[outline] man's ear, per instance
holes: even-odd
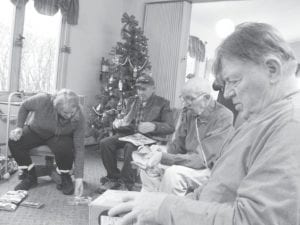
[[[267,69],[268,75],[270,79],[271,84],[273,84],[277,83],[280,79],[282,71],[282,65],[280,61],[276,58],[274,57],[268,57],[265,61],[266,71]]]

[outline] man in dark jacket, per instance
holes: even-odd
[[[155,86],[153,78],[148,75],[142,75],[136,80],[137,96],[129,99],[127,105],[125,115],[122,119],[116,119],[113,123],[113,127],[116,131],[116,135],[102,139],[100,142],[101,157],[105,168],[107,172],[107,176],[100,178],[100,192],[110,189],[117,189],[124,185],[129,190],[131,190],[134,184],[136,176],[136,171],[131,166],[132,156],[132,152],[136,150],[138,147],[130,143],[118,140],[121,137],[135,133],[141,133],[151,138],[158,137],[163,137],[174,132],[174,128],[169,101],[159,96],[155,95]],[[123,147],[125,152],[124,157],[124,164],[122,170],[120,171],[117,166],[117,150]]]

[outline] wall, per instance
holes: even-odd
[[[94,101],[94,96],[99,94],[100,83],[99,82],[99,74],[101,57],[108,57],[111,50],[115,45],[117,41],[121,40],[120,34],[121,26],[121,17],[124,12],[135,15],[138,21],[140,26],[143,26],[144,13],[145,3],[156,1],[151,0],[98,0],[85,0],[80,2],[79,20],[77,26],[72,26],[70,30],[70,41],[71,53],[68,57],[66,80],[66,87],[74,90],[80,94],[87,96],[87,102],[90,103]]]
[[[144,18],[145,4],[148,3],[155,2],[159,2],[168,1],[166,0],[126,0],[126,4],[124,4],[124,11],[129,13],[135,15],[137,19],[138,20],[140,25],[143,26],[144,22]]]
[[[300,63],[300,41],[295,41],[291,43],[291,46],[294,51],[294,52],[299,63]]]
[[[74,90],[80,94],[87,96],[87,101],[89,102],[94,99],[94,95],[99,94],[100,83],[99,82],[99,74],[101,57],[108,57],[112,48],[120,39],[121,19],[123,11],[124,0],[113,0],[115,1],[107,0],[85,0],[80,2],[79,20],[77,26],[72,26],[70,30],[70,41],[71,53],[68,58],[66,81],[66,87]]]

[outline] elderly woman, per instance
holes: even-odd
[[[83,191],[83,185],[84,149],[84,117],[79,102],[79,97],[75,92],[66,89],[62,89],[54,95],[43,93],[32,96],[23,102],[19,110],[18,115],[17,128],[11,131],[10,135],[9,146],[12,155],[17,162],[25,177],[15,188],[15,190],[27,190],[37,185],[37,178],[34,165],[29,154],[29,150],[40,145],[47,145],[51,150],[55,156],[57,167],[57,171],[60,175],[62,180],[62,184],[60,188],[65,195],[70,195],[74,193],[74,186],[69,172],[72,168],[75,161],[75,195],[81,195]],[[29,115],[32,115],[29,121],[28,120]]]

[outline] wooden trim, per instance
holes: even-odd
[[[16,7],[15,16],[14,26],[13,33],[12,38],[13,36],[13,43],[11,53],[10,69],[9,76],[10,83],[9,84],[9,90],[10,92],[17,91],[19,88],[19,82],[21,65],[22,47],[22,45],[17,45],[15,44],[19,41],[19,37],[23,35],[24,22],[25,12],[25,4],[23,4]],[[22,44],[22,40],[21,39],[21,44]]]

